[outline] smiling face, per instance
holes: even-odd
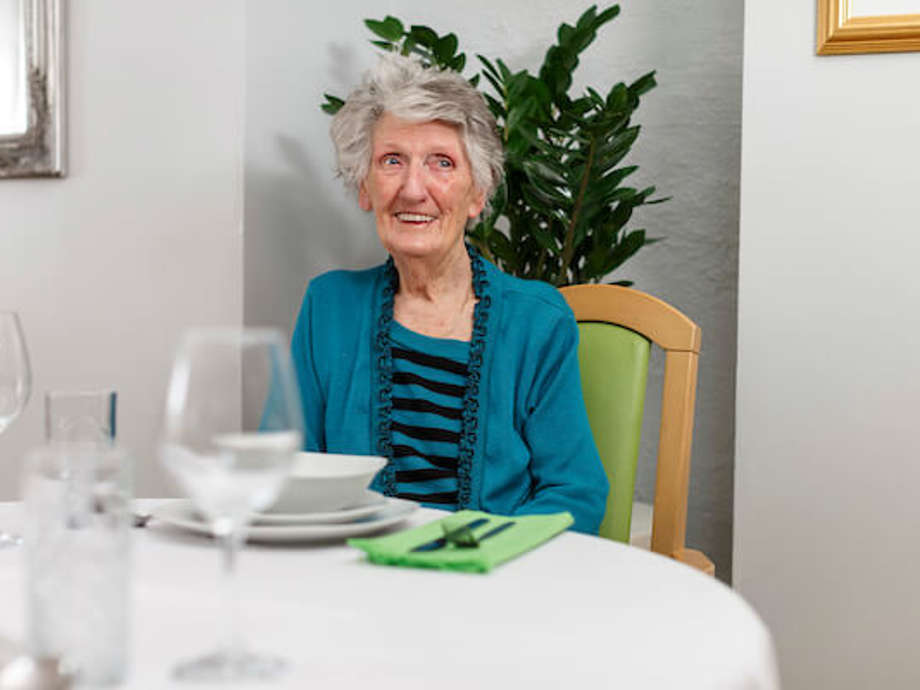
[[[379,236],[385,249],[397,258],[440,259],[463,249],[463,236],[467,220],[479,214],[484,204],[484,195],[474,184],[469,160],[458,129],[450,124],[437,121],[412,123],[385,112],[375,124],[369,172],[359,187],[359,203],[362,209],[374,212]]]

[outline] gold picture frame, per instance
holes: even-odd
[[[817,0],[817,46],[816,51],[818,55],[920,51],[920,14],[905,14],[881,16],[853,16],[852,0]]]

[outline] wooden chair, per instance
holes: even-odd
[[[568,286],[560,290],[574,312],[580,331],[579,356],[584,396],[593,433],[611,484],[606,513],[600,529],[601,536],[625,542],[629,541],[630,525],[650,346],[652,342],[665,351],[665,375],[663,385],[651,543],[651,550],[671,557],[713,575],[715,566],[703,553],[685,546],[688,489],[698,362],[702,330],[683,314],[665,302],[639,291],[618,286],[592,284]]]

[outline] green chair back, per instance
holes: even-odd
[[[599,532],[601,536],[629,544],[632,505],[639,450],[651,343],[645,337],[626,328],[603,322],[579,322],[580,337],[578,352],[583,394],[594,439],[611,485],[606,511]]]

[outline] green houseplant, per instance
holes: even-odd
[[[593,42],[600,28],[619,14],[618,4],[599,12],[595,5],[583,13],[574,26],[563,23],[557,31],[557,42],[549,47],[537,76],[523,70],[513,73],[502,60],[476,55],[482,69],[469,79],[476,87],[484,79],[484,95],[497,122],[506,150],[505,180],[493,196],[491,212],[467,231],[470,242],[508,273],[558,285],[600,281],[615,271],[641,248],[654,241],[642,229],[626,229],[636,207],[666,200],[652,198],[655,186],[638,189],[624,184],[638,166],[621,164],[639,135],[640,127],[630,122],[642,96],[656,85],[653,71],[628,84],[618,82],[604,93],[592,88],[574,99],[570,93],[573,73],[579,63],[579,55]],[[367,27],[377,38],[371,42],[380,48],[418,56],[426,65],[463,71],[468,62],[455,34],[440,35],[428,26],[412,25],[407,29],[399,19],[389,16],[382,20],[364,20]],[[322,110],[333,115],[344,104],[340,98],[327,94]]]

